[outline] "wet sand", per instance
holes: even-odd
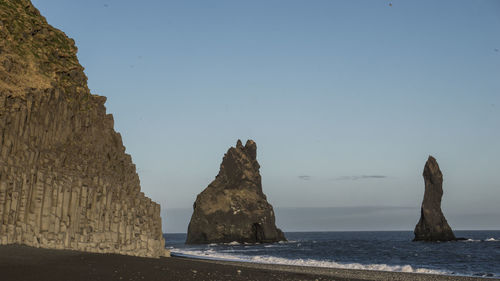
[[[459,281],[472,280],[500,280],[496,279],[406,273],[320,268],[262,264],[191,259],[174,257],[156,259],[125,256],[110,254],[98,254],[64,250],[56,250],[40,249],[17,245],[0,246],[0,281],[22,281],[26,280],[53,281],[75,281],[100,280],[104,281],[143,280],[256,280],[334,280],[342,281],[347,280],[440,280],[455,280]]]

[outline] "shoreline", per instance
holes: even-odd
[[[177,258],[183,258],[197,260],[203,260],[221,262],[232,262],[246,264],[259,264],[273,266],[277,266],[307,268],[323,269],[340,270],[351,270],[368,271],[385,272],[406,273],[436,275],[450,276],[473,277],[484,277],[482,276],[465,275],[457,274],[446,274],[443,270],[442,273],[438,273],[439,270],[434,270],[423,268],[418,268],[414,271],[392,270],[386,270],[374,268],[369,268],[369,265],[365,265],[357,263],[350,263],[353,264],[360,265],[360,267],[366,267],[364,268],[351,268],[347,267],[325,266],[313,264],[308,264],[304,263],[300,264],[263,261],[259,261],[239,259],[223,258],[211,256],[202,256],[182,253],[173,251],[175,252],[170,252],[170,255]],[[370,265],[375,266],[398,267],[403,268],[407,266],[413,269],[412,265],[392,265],[374,264]],[[337,264],[342,265],[342,262]],[[419,273],[418,270],[423,270]]]
[[[196,261],[201,261],[209,263],[238,266],[250,268],[293,273],[301,273],[316,276],[325,276],[335,278],[339,278],[350,280],[404,280],[421,281],[430,280],[443,281],[448,280],[452,281],[485,280],[500,280],[499,278],[474,276],[421,273],[411,272],[388,271],[361,269],[332,268],[326,267],[304,266],[279,264],[261,263],[241,261],[231,261],[211,259],[206,259],[175,256],[174,254],[174,258],[184,259]]]
[[[104,281],[117,280],[159,280],[272,280],[335,280],[339,281],[350,280],[396,280],[421,281],[425,280],[446,281],[500,280],[492,278],[439,275],[420,273],[395,272],[368,270],[327,268],[303,266],[268,264],[232,261],[208,260],[180,257],[145,258],[112,254],[102,254],[82,252],[67,250],[57,250],[36,248],[20,245],[2,245],[0,249],[0,269],[2,281],[19,280],[57,281],[68,280],[78,281],[89,280],[100,280]]]

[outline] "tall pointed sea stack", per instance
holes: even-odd
[[[224,156],[219,172],[214,181],[202,192],[198,195],[193,207],[194,211],[189,225],[186,243],[193,244],[239,242],[259,243],[274,242],[285,240],[283,232],[276,227],[273,209],[267,200],[262,190],[261,177],[259,171],[260,166],[256,159],[256,143],[249,139],[244,147],[239,139],[235,148],[231,147]]]
[[[87,86],[87,79],[77,59],[75,43],[61,31],[50,26],[29,0],[0,0],[0,244],[23,244],[36,247],[77,250],[104,253],[116,253],[129,255],[155,257],[165,254],[161,227],[160,206],[149,199],[140,191],[140,182],[130,155],[126,154],[120,134],[114,131],[113,117],[105,112],[105,97],[91,94]]]
[[[419,221],[415,228],[414,232],[415,236],[414,241],[447,241],[456,240],[454,233],[448,224],[441,210],[441,201],[443,193],[442,185],[443,181],[443,177],[435,158],[430,155],[424,168],[423,175],[425,183],[425,190],[424,197],[421,208],[421,216]]]

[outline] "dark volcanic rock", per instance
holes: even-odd
[[[423,175],[425,183],[425,190],[424,197],[421,208],[421,217],[414,231],[415,236],[414,241],[447,241],[456,240],[454,233],[448,224],[441,210],[441,201],[443,193],[442,185],[443,179],[442,174],[436,161],[431,155],[429,157],[424,168]]]
[[[186,243],[191,244],[216,243],[225,243],[233,241],[255,243],[273,242],[285,240],[283,232],[276,227],[274,214],[272,206],[267,202],[266,197],[262,191],[261,178],[259,171],[260,166],[256,159],[256,143],[249,139],[244,147],[239,139],[235,148],[231,147],[225,155],[221,164],[219,173],[213,182],[202,192],[198,195],[193,207],[194,211],[189,225]]]
[[[51,26],[29,0],[0,0],[0,245],[11,244],[23,244],[35,247],[63,249],[153,257],[165,255],[164,240],[161,227],[160,205],[150,200],[140,189],[140,181],[130,155],[126,154],[120,134],[114,130],[113,116],[106,113],[105,97],[91,94],[87,86],[87,78],[77,58],[77,49],[73,41],[61,31]]]

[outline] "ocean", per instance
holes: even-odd
[[[467,240],[451,242],[411,242],[414,236],[411,231],[369,231],[349,232],[290,232],[284,233],[289,241],[270,244],[240,244],[235,242],[224,244],[194,245],[185,245],[186,234],[165,234],[166,246],[174,255],[198,258],[263,263],[353,269],[359,269],[455,275],[489,277],[500,278],[500,231],[455,231],[455,236],[467,238]]]

